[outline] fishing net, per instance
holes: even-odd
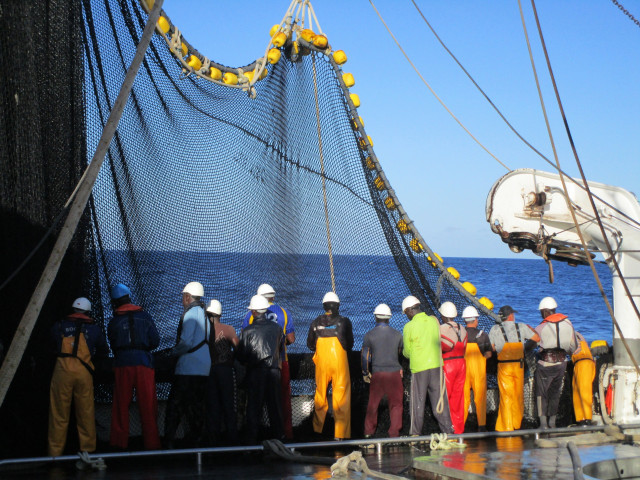
[[[496,317],[453,277],[419,234],[388,183],[342,80],[342,71],[332,57],[312,48],[293,59],[285,46],[281,60],[255,86],[255,97],[186,72],[161,35],[156,33],[148,49],[93,192],[84,218],[36,328],[36,339],[24,358],[33,358],[45,350],[46,332],[76,296],[88,296],[94,305],[92,315],[105,328],[112,314],[108,293],[112,284],[123,283],[131,287],[134,302],[143,306],[155,320],[161,334],[160,351],[173,346],[182,309],[181,292],[186,283],[199,280],[204,286],[206,299],[218,298],[223,306],[223,321],[239,330],[250,298],[262,282],[276,289],[276,302],[287,309],[298,338],[290,347],[295,426],[309,421],[314,369],[305,341],[310,322],[322,311],[321,299],[334,283],[341,302],[341,313],[352,320],[357,351],[365,333],[374,326],[372,311],[379,302],[392,306],[391,325],[400,331],[406,320],[399,307],[405,295],[417,295],[428,313],[433,315],[443,301],[452,301],[459,311],[472,304],[480,311],[480,328],[489,329]],[[3,64],[0,150],[3,174],[0,183],[4,233],[0,238],[6,255],[0,272],[6,279],[50,228],[57,234],[59,216],[98,141],[142,33],[148,15],[136,0],[69,2],[58,0],[18,6],[3,0],[0,20],[4,33],[0,60]],[[11,321],[1,322],[3,344],[8,345],[51,248],[51,241],[0,294]],[[354,433],[363,422],[367,390],[359,375],[358,354],[354,353],[352,368],[354,399]],[[38,367],[39,377],[26,387],[38,400],[39,420],[46,419],[47,367]],[[112,395],[108,375],[97,380],[96,400],[107,405]],[[159,362],[159,399],[167,397],[171,378]],[[37,60],[15,66],[14,53],[29,46]],[[108,418],[98,421],[108,431]]]

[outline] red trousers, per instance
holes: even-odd
[[[127,448],[129,433],[129,407],[132,400],[134,387],[135,387],[142,428],[145,449],[150,450],[160,449],[161,445],[157,425],[157,414],[158,410],[155,381],[155,370],[144,366],[114,367],[115,379],[112,410],[110,441],[110,445],[121,448]]]
[[[447,394],[449,404],[451,420],[452,421],[455,434],[459,434],[464,432],[465,417],[464,412],[464,388],[466,377],[466,366],[464,358],[459,358],[448,360],[445,357],[444,366],[444,370]]]
[[[404,391],[400,371],[395,371],[391,372],[377,372],[371,376],[369,398],[365,421],[365,435],[373,435],[376,430],[378,419],[378,408],[382,397],[386,394],[389,406],[390,418],[389,437],[398,437],[402,425],[403,403],[403,395]]]
[[[284,428],[285,438],[290,440],[293,439],[292,420],[291,393],[289,361],[283,360],[281,370],[281,391],[282,407]]]

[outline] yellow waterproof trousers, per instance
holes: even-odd
[[[474,402],[476,409],[478,426],[486,426],[486,396],[487,392],[486,371],[486,360],[479,348],[477,343],[467,343],[465,352],[466,370],[466,376],[464,388],[464,423],[467,420],[470,402],[470,391],[473,390],[474,398]]]
[[[572,383],[574,412],[577,422],[592,419],[592,403],[593,395],[592,388],[595,375],[595,363],[586,341],[580,341],[580,347],[577,353],[572,356],[572,360],[574,364],[573,379]]]
[[[328,409],[327,390],[330,381],[332,385],[332,405],[335,424],[335,438],[351,438],[351,382],[347,354],[340,343],[337,337],[319,337],[316,344],[316,351],[313,358],[316,367],[315,371],[316,387],[314,400],[315,404],[313,419],[313,428],[316,433],[321,433]]]
[[[524,354],[524,347],[522,343],[518,342],[505,343],[503,350],[498,355],[498,370],[497,379],[499,390],[499,405],[498,414],[495,431],[513,431],[520,428],[524,412],[524,366],[523,362]]]
[[[72,399],[74,404],[80,447],[82,451],[93,452],[96,447],[96,433],[94,403],[93,378],[87,369],[76,358],[69,357],[57,359],[52,378],[50,389],[50,403],[48,437],[48,451],[50,456],[62,456],[66,442]]]

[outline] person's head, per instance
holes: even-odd
[[[322,302],[323,308],[326,314],[331,315],[338,315],[339,313],[340,300],[336,293],[332,292],[327,292],[324,296]]]
[[[72,306],[73,312],[76,313],[88,314],[91,310],[91,303],[87,298],[83,297],[79,297],[73,301]]]
[[[409,295],[405,298],[402,303],[402,310],[405,315],[411,320],[414,316],[422,311],[421,305],[419,300],[414,296]]]
[[[270,285],[265,283],[260,285],[257,290],[257,294],[260,295],[264,296],[270,303],[273,303],[275,298],[275,290]]]
[[[212,322],[219,322],[222,314],[222,308],[221,304],[218,300],[212,299],[206,309],[206,314]]]
[[[546,297],[541,300],[539,304],[539,308],[542,318],[544,319],[556,312],[557,304],[553,297]]]
[[[477,310],[474,306],[468,306],[463,310],[462,317],[468,327],[477,327],[478,323],[479,314]]]
[[[452,302],[448,301],[441,304],[439,311],[441,315],[443,323],[445,322],[452,321],[456,318],[457,314],[457,308]]]
[[[391,311],[389,306],[385,304],[379,304],[374,310],[374,315],[376,322],[381,322],[388,323],[392,315]]]
[[[518,312],[511,307],[512,306],[506,305],[502,307],[501,307],[498,312],[500,317],[503,321],[515,321],[515,316],[514,314]]]
[[[126,285],[119,283],[114,286],[111,290],[110,294],[112,301],[113,307],[117,308],[123,305],[131,303],[131,291]]]
[[[184,288],[182,294],[182,302],[184,307],[186,308],[194,302],[200,302],[204,294],[204,289],[201,283],[197,282],[189,282]]]
[[[263,316],[266,312],[269,306],[269,302],[264,296],[260,295],[254,295],[251,299],[248,309],[251,310],[252,314],[255,318]]]

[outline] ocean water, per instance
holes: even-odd
[[[133,301],[142,304],[153,316],[161,332],[161,348],[172,347],[179,318],[182,313],[181,292],[186,283],[197,280],[204,284],[206,300],[217,297],[223,304],[223,322],[231,324],[239,331],[251,297],[260,283],[270,283],[277,292],[276,302],[288,310],[296,331],[297,340],[289,349],[293,352],[307,352],[306,339],[310,322],[322,313],[321,298],[330,288],[327,257],[322,255],[301,255],[291,262],[291,268],[281,268],[286,259],[263,254],[211,253],[192,254],[168,252],[140,255],[140,270],[146,282],[153,282],[156,293],[153,298],[136,298],[135,289]],[[564,263],[554,262],[555,283],[549,283],[548,267],[542,259],[443,258],[445,266],[454,266],[461,274],[461,280],[470,281],[478,288],[478,296],[486,296],[495,304],[495,311],[506,303],[517,310],[516,320],[535,326],[541,322],[537,304],[544,296],[554,296],[559,306],[558,311],[568,315],[575,327],[590,342],[597,339],[612,340],[612,323],[589,266],[571,267]],[[351,319],[354,327],[354,349],[360,349],[364,335],[374,325],[373,310],[378,303],[387,303],[392,311],[391,325],[401,331],[407,320],[400,307],[403,298],[410,293],[402,282],[392,257],[368,256],[339,256],[335,258],[337,291],[341,299],[341,313]],[[597,269],[606,292],[611,302],[611,275],[607,265],[597,264]],[[116,265],[122,253],[111,251],[109,255]],[[127,279],[120,276],[115,279],[126,283]],[[324,272],[314,276],[309,271]]]

